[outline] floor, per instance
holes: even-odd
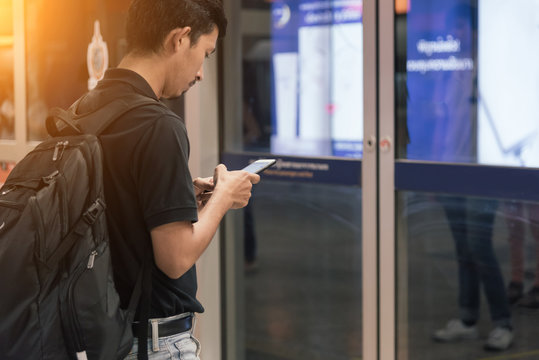
[[[361,359],[362,320],[361,253],[361,192],[360,188],[273,182],[268,181],[258,185],[253,195],[252,203],[256,235],[257,259],[255,267],[245,271],[246,360],[322,359],[339,360],[343,359],[356,360]],[[457,314],[456,298],[457,288],[454,247],[443,211],[432,196],[421,194],[402,194],[399,245],[399,289],[398,324],[399,334],[397,342],[399,360],[448,359],[500,360],[505,359],[539,359],[539,312],[513,308],[513,322],[515,329],[515,343],[511,349],[500,353],[487,352],[481,347],[491,327],[486,305],[483,301],[479,340],[450,344],[435,343],[431,339],[431,333]],[[502,214],[498,213],[496,217],[493,242],[504,275],[509,274],[507,232]],[[534,252],[532,239],[526,241],[527,283],[533,281]]]
[[[345,188],[338,191],[322,186],[306,186],[275,183],[257,188],[253,203],[258,252],[256,270],[246,273],[246,279],[247,359],[359,359],[361,355],[361,254],[360,202],[360,191],[356,188]]]

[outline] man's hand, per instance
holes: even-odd
[[[212,195],[212,192],[214,188],[214,182],[212,177],[208,177],[206,178],[196,178],[193,182],[198,209],[201,210],[206,204]]]
[[[229,208],[234,209],[245,207],[248,203],[251,193],[252,185],[257,183],[261,180],[259,175],[240,170],[236,171],[228,171],[225,165],[221,164],[215,168],[213,180],[214,188],[214,195],[218,193],[223,199],[229,203]]]

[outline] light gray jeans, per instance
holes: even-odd
[[[199,356],[200,352],[200,343],[193,335],[195,319],[193,319],[193,326],[189,331],[165,337],[158,337],[158,344],[154,344],[152,339],[148,339],[148,356],[149,360],[200,360]],[[132,349],[124,360],[136,360],[138,353],[138,339],[135,337]],[[166,322],[167,319],[156,319],[160,322]]]

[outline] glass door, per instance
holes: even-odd
[[[371,333],[361,331],[368,317],[369,330],[376,327],[376,309],[366,312],[363,299],[376,308],[376,262],[376,242],[363,242],[363,196],[372,197],[362,191],[362,158],[365,151],[372,151],[374,143],[364,145],[364,66],[374,65],[374,52],[366,52],[364,40],[373,18],[364,21],[367,4],[360,0],[295,0],[271,1],[244,0],[225,2],[230,19],[224,49],[223,74],[223,123],[224,137],[221,161],[230,169],[237,169],[258,158],[277,158],[277,164],[262,174],[261,184],[255,185],[250,204],[246,209],[227,216],[223,249],[225,309],[224,313],[225,355],[227,359],[243,360],[270,359],[361,359],[368,346],[376,346]],[[365,282],[365,266],[375,268],[367,274],[375,278]],[[364,64],[364,52],[373,57]],[[367,337],[372,345],[362,344]],[[365,291],[367,285],[374,290]]]
[[[539,356],[536,316],[539,308],[539,194],[537,190],[539,149],[539,47],[531,45],[539,42],[539,2],[533,0],[514,2],[491,0],[410,0],[402,7],[396,7],[393,1],[380,0],[379,8],[380,34],[380,142],[389,141],[380,150],[380,359],[530,359]]]

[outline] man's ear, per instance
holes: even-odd
[[[169,51],[173,51],[174,52],[185,46],[190,47],[190,40],[189,36],[192,29],[188,26],[187,27],[177,28],[171,30],[165,39],[164,44],[164,48]]]

